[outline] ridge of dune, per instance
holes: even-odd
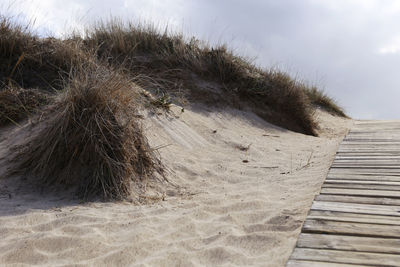
[[[320,124],[320,137],[307,136],[280,128],[266,122],[253,113],[231,109],[214,109],[200,105],[182,112],[180,107],[172,105],[170,113],[156,116],[147,115],[144,121],[146,135],[153,147],[159,147],[158,151],[168,169],[168,179],[173,186],[166,191],[162,201],[146,205],[133,205],[128,202],[117,202],[107,203],[95,202],[82,204],[77,200],[71,200],[66,193],[42,194],[24,186],[20,179],[0,179],[0,264],[5,265],[70,266],[75,265],[106,266],[229,266],[283,266],[290,255],[315,194],[319,192],[339,143],[352,123],[349,119],[339,118],[317,109],[317,117]],[[21,129],[14,129],[12,135],[2,132],[0,140],[0,176],[5,172],[5,159],[7,144],[17,138]]]

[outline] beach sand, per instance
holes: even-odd
[[[233,109],[219,110],[198,106],[182,111],[180,107],[173,106],[170,115],[147,116],[144,127],[151,145],[157,148],[168,171],[168,178],[171,184],[162,197],[156,195],[154,199],[164,198],[151,204],[135,205],[129,202],[100,202],[82,203],[74,199],[67,193],[45,194],[23,185],[24,181],[19,178],[0,179],[0,265],[74,266],[78,265],[103,266],[284,266],[294,247],[303,222],[314,198],[318,194],[339,144],[353,121],[332,116],[322,111],[316,111],[321,126],[319,138],[292,132],[267,123],[252,113]],[[0,177],[5,175],[8,144],[18,135],[18,129],[7,133],[2,129],[0,144]]]

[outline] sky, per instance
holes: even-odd
[[[182,32],[189,36],[193,35],[214,44],[225,43],[238,54],[248,57],[261,67],[270,68],[278,68],[291,74],[298,79],[303,80],[322,89],[342,106],[350,116],[356,119],[400,119],[400,1],[396,0],[187,0],[14,0],[0,0],[0,11],[23,21],[34,21],[34,27],[41,36],[51,35],[62,37],[73,29],[81,30],[95,21],[115,17],[134,22],[142,21],[151,22],[161,27]]]

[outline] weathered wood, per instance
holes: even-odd
[[[384,159],[378,160],[380,159],[369,160],[363,159],[361,160],[335,160],[334,164],[342,165],[346,165],[365,166],[380,166],[378,167],[387,166],[399,166],[400,164],[400,160],[396,161],[391,160],[391,161]]]
[[[372,214],[378,215],[397,216],[400,221],[400,206],[388,206],[378,205],[364,204],[352,203],[334,202],[330,202],[314,201],[312,205],[311,210],[324,210],[328,211],[347,212],[353,213]]]
[[[358,184],[375,185],[379,185],[396,186],[400,186],[400,181],[389,181],[371,180],[353,180],[347,179],[349,180],[331,179],[326,179],[325,182],[325,184]]]
[[[362,204],[384,205],[391,205],[400,206],[400,199],[398,198],[376,197],[356,196],[336,195],[324,194],[320,194],[322,195],[317,195],[315,198],[316,201],[333,202],[357,203]]]
[[[393,216],[380,215],[376,215],[357,213],[341,212],[322,210],[311,210],[307,217],[309,219],[328,220],[332,221],[349,222],[367,223],[376,224],[380,224],[395,225],[400,226],[400,221],[399,217]]]
[[[286,266],[400,266],[400,121],[360,121],[355,124],[353,128],[340,145],[330,170],[318,196],[316,196],[303,227],[296,246]]]
[[[329,173],[327,177],[327,179],[334,180],[350,180],[373,181],[377,181],[400,182],[400,176],[386,175],[375,175],[355,174],[339,174]]]
[[[396,198],[400,198],[400,193],[399,191],[379,190],[374,190],[356,189],[352,189],[332,188],[322,188],[320,194],[334,194],[338,195],[359,196],[364,196],[383,197]]]
[[[383,190],[396,191],[400,191],[400,186],[390,185],[386,185],[366,184],[346,183],[324,183],[322,186],[322,188],[337,188],[354,189],[358,189],[377,190]]]
[[[289,267],[365,267],[365,265],[343,264],[334,263],[318,261],[313,261],[293,260],[289,260],[286,266]]]
[[[400,173],[400,166],[363,166],[347,165],[343,165],[337,164],[331,166],[331,170],[334,169],[355,169],[371,172],[372,169],[374,173],[377,172],[383,173],[387,172],[394,173]]]
[[[371,169],[369,168],[378,169],[396,169],[400,170],[400,164],[396,163],[390,164],[383,164],[385,163],[380,164],[358,163],[339,163],[341,162],[332,164],[331,168],[346,168],[365,169]]]
[[[400,156],[400,153],[390,153],[376,152],[372,152],[368,153],[360,151],[360,152],[349,151],[347,152],[344,151],[340,152],[338,150],[337,155],[338,156],[357,157],[364,157],[368,156],[373,157],[380,157],[391,156],[395,157]]]
[[[400,239],[373,238],[369,237],[348,236],[344,235],[327,235],[313,234],[301,233],[298,240],[297,247],[304,248],[327,249],[331,249],[351,251],[366,252],[383,253],[396,254],[400,255]]]
[[[396,166],[378,166],[380,167],[374,166],[354,166],[336,165],[331,167],[329,173],[334,174],[348,173],[352,173],[366,175],[377,175],[379,174],[384,175],[399,176],[400,174],[400,168]]]
[[[343,222],[324,220],[311,219],[307,219],[303,226],[302,232],[305,233],[335,234],[341,235],[362,236],[370,237],[393,238],[400,239],[400,226],[389,225],[379,224],[374,224],[351,222]]]
[[[381,168],[389,166],[400,166],[400,160],[398,161],[378,160],[353,160],[336,160],[333,165],[342,165],[346,166],[350,165],[355,166],[376,166],[379,168]]]
[[[353,170],[349,169],[330,169],[327,176],[330,178],[332,177],[339,176],[357,176],[376,177],[400,177],[400,173],[398,172],[374,172],[373,168],[372,170],[371,168],[372,172],[354,169]]]
[[[350,160],[361,160],[359,161],[368,160],[378,160],[376,161],[385,160],[395,160],[393,161],[399,160],[400,162],[400,156],[396,156],[378,155],[345,155],[337,154],[335,157],[335,161]]]
[[[346,251],[332,250],[314,249],[302,248],[296,248],[293,253],[291,259],[300,260],[319,261],[335,263],[358,264],[370,266],[372,265],[381,266],[399,266],[400,260],[400,255],[379,253],[361,252]]]

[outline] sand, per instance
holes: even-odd
[[[335,117],[321,111],[316,111],[321,123],[320,137],[312,137],[282,129],[267,123],[250,112],[231,110],[210,110],[200,106],[181,112],[181,108],[174,106],[171,114],[148,117],[145,122],[145,128],[152,146],[157,147],[163,161],[169,170],[168,178],[172,184],[179,185],[179,189],[168,189],[160,202],[144,205],[135,205],[129,202],[105,203],[81,203],[65,193],[44,194],[23,185],[24,181],[18,178],[0,180],[0,265],[76,266],[284,266],[294,247],[303,222],[311,205],[314,195],[318,193],[331,163],[339,143],[353,122]],[[14,129],[12,135],[3,128],[0,137],[0,168],[4,173],[9,144],[22,129]]]

